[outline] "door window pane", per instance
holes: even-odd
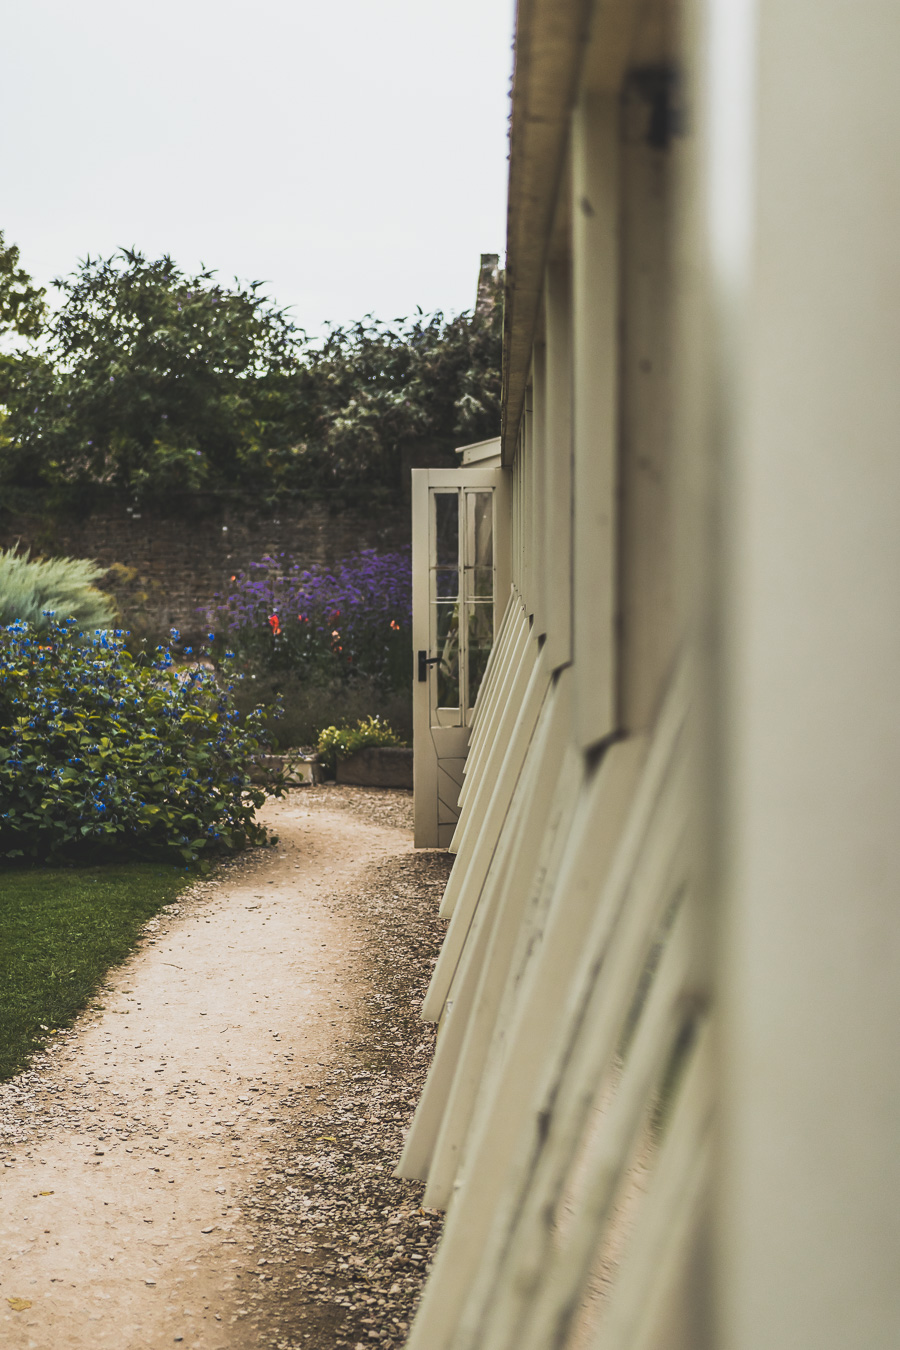
[[[456,568],[435,568],[435,585],[436,599],[457,599],[459,591],[459,574]]]
[[[464,487],[458,490],[433,489],[431,561],[432,646],[428,656],[435,661],[433,679],[430,684],[435,725],[447,726],[467,723],[483,679],[493,642],[494,608],[493,491]]]
[[[491,569],[493,565],[493,494],[489,492],[470,492],[466,494],[467,500],[467,524],[469,543],[469,554],[468,561],[472,566]]]
[[[434,496],[435,512],[435,562],[438,568],[446,567],[456,569],[459,564],[459,497],[456,491],[449,493],[436,492]]]
[[[460,708],[459,631],[459,603],[437,602],[436,607],[436,643],[434,655],[439,658],[437,665],[437,706],[443,708]]]
[[[456,599],[459,593],[459,495],[456,491],[449,493],[436,493],[434,497],[435,527],[435,597],[441,599]]]
[[[466,496],[466,568],[465,573],[466,691],[467,713],[474,707],[493,643],[493,609],[494,587],[493,552],[493,493],[488,491],[467,491]]]
[[[493,600],[493,569],[489,567],[481,567],[477,566],[471,569],[469,576],[469,595],[471,599]]]

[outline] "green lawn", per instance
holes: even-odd
[[[164,905],[174,900],[190,878],[170,864],[127,863],[86,868],[15,869],[0,873],[0,1081],[20,1070],[51,1029],[68,1025],[96,991],[108,969],[126,958],[143,923]]]

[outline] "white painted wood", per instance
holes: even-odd
[[[448,1346],[457,1326],[473,1337],[496,1293],[497,1270],[509,1229],[520,1206],[543,1104],[545,1065],[565,1039],[570,1007],[560,992],[569,989],[597,916],[597,894],[609,883],[608,872],[614,858],[619,871],[633,867],[684,724],[684,686],[676,684],[667,703],[646,764],[646,745],[640,738],[611,745],[586,791],[575,776],[577,807],[559,824],[557,856],[550,859],[549,893],[537,898],[529,932],[523,934],[472,1120],[458,1186],[430,1282],[412,1331],[411,1350]]]
[[[520,599],[515,592],[517,612],[510,625],[509,641],[498,663],[497,678],[490,692],[484,715],[472,748],[472,757],[470,761],[470,784],[479,782],[482,770],[487,764],[496,747],[498,726],[509,701],[510,693],[517,678],[529,644],[529,625],[522,608]],[[463,792],[460,804],[464,810],[471,786]],[[461,832],[465,827],[464,813],[459,824]]]
[[[710,189],[715,198],[712,293],[725,365],[718,387],[717,421],[731,489],[723,505],[729,554],[721,603],[726,632],[720,790],[726,790],[727,905],[721,950],[723,1134],[716,1243],[720,1254],[722,1350],[894,1349],[900,1342],[900,1059],[895,1038],[900,1016],[900,730],[897,673],[900,668],[900,454],[900,252],[900,88],[893,59],[900,46],[900,7],[884,0],[857,9],[829,0],[759,0],[743,32],[720,0],[709,6],[717,71],[703,103],[704,122],[715,118]]]
[[[516,974],[506,996],[470,1133],[458,1186],[435,1261],[434,1273],[426,1288],[410,1337],[410,1350],[446,1350],[467,1310],[477,1328],[484,1302],[494,1296],[497,1263],[518,1198],[523,1166],[530,1152],[535,1105],[546,1056],[559,1037],[563,1004],[559,994],[580,954],[593,917],[596,889],[603,881],[604,844],[607,864],[632,796],[643,749],[637,740],[611,747],[586,793],[580,778],[573,772],[577,806],[572,816],[565,813],[558,825],[558,846],[550,867],[553,878],[546,895],[537,895],[532,937],[517,954]]]
[[[535,561],[533,551],[533,478],[534,442],[533,389],[529,383],[526,395],[523,423],[523,433],[519,456],[517,458],[519,469],[520,537],[521,591],[529,619],[534,615],[533,575]]]
[[[545,636],[547,631],[547,587],[546,583],[547,561],[551,549],[557,541],[548,540],[547,499],[551,460],[547,438],[547,388],[546,345],[540,333],[534,346],[530,400],[532,408],[532,458],[529,491],[532,515],[531,548],[533,559],[531,588],[532,596],[533,629],[536,637]]]
[[[528,636],[529,628],[518,592],[513,591],[511,604],[514,611],[510,619],[507,641],[498,656],[498,660],[479,724],[473,731],[470,753],[470,781],[477,781],[483,761],[491,752],[496,739],[497,724],[507,703],[512,682],[515,678]],[[464,788],[459,805],[464,808],[468,790]]]
[[[545,497],[544,518],[547,553],[545,563],[543,589],[546,600],[547,658],[551,671],[572,660],[572,383],[572,303],[570,270],[567,262],[553,262],[547,268],[545,288],[546,336],[546,387],[543,431],[547,457],[542,478]]]
[[[496,437],[457,448],[455,453],[461,456],[462,466],[474,465],[492,468],[500,467],[500,437]]]
[[[586,5],[574,16],[569,0],[519,6],[515,137],[566,137],[543,121],[542,63],[557,59],[561,32],[591,30],[570,125],[572,194],[561,162],[550,164],[532,196],[511,200],[514,315],[527,265],[533,321],[547,256],[547,371],[572,339],[571,377],[555,366],[542,412],[536,329],[511,326],[507,355],[520,400],[530,368],[533,405],[521,423],[505,406],[504,453],[513,451],[512,575],[525,612],[484,692],[445,910],[455,910],[433,1011],[446,1010],[418,1166],[437,1163],[429,1194],[449,1202],[446,1229],[409,1339],[409,1350],[572,1350],[570,1329],[608,1230],[619,1182],[640,1143],[666,1054],[687,1006],[705,1006],[709,960],[717,983],[658,1154],[651,1148],[646,1191],[593,1338],[597,1350],[891,1350],[899,1344],[900,1063],[893,1044],[900,1015],[900,719],[897,714],[900,456],[900,335],[898,6],[885,0],[859,7],[822,0],[706,0]],[[544,676],[569,671],[576,708],[552,791],[539,778],[549,752],[549,721],[522,734],[523,703],[537,703],[537,641],[546,629]],[[622,1065],[620,1032],[667,904],[682,889],[682,908]],[[675,27],[691,92],[681,127],[662,76],[675,55]],[[697,762],[706,775],[705,822],[698,822]],[[573,306],[564,304],[566,249],[572,250]],[[550,433],[569,399],[572,437]],[[561,511],[569,442],[574,485]],[[521,90],[536,69],[531,103]]]
[[[453,1074],[430,1167],[426,1203],[444,1208],[450,1201],[464,1147],[516,947],[516,941],[536,879],[548,816],[565,757],[565,734],[571,715],[568,681],[564,671],[545,703],[520,783],[498,851],[505,851],[501,866],[491,870],[448,996],[458,1045]],[[448,1045],[445,1056],[450,1060],[453,1049]]]
[[[495,1211],[495,1224],[507,1230],[498,1248],[499,1265],[490,1272],[499,1292],[484,1280],[475,1283],[466,1320],[470,1329],[490,1323],[503,1345],[508,1330],[521,1327],[525,1293],[550,1257],[550,1238],[545,1215],[555,1211],[605,1073],[610,1065],[650,944],[677,885],[684,813],[683,765],[670,740],[668,757],[663,743],[649,761],[627,822],[618,839],[615,856],[576,964],[569,969],[565,1006],[558,1022],[559,1040],[543,1055],[542,1078],[529,1105],[513,1191]]]
[[[692,895],[684,896],[674,939],[669,934],[620,1073],[616,1055],[635,995],[676,894],[685,887],[695,835],[686,822],[694,795],[684,747],[689,662],[671,676],[680,633],[667,589],[675,573],[670,380],[666,369],[673,230],[668,152],[644,130],[618,154],[619,107],[638,120],[660,117],[658,90],[642,83],[638,107],[611,68],[654,70],[667,58],[668,6],[648,4],[597,8],[588,57],[589,95],[577,96],[571,128],[572,176],[560,165],[553,239],[542,240],[544,316],[514,351],[532,347],[521,421],[503,430],[512,483],[511,575],[517,603],[494,654],[475,723],[452,846],[458,852],[441,910],[452,919],[422,1012],[441,1021],[437,1052],[402,1160],[402,1173],[427,1177],[426,1201],[449,1207],[445,1232],[408,1344],[416,1350],[562,1350],[622,1179],[633,1157],[692,991],[698,930]],[[519,46],[517,60],[540,60],[562,30],[541,4],[520,10],[520,23],[548,20],[538,47]],[[683,1176],[702,1179],[703,1135],[693,1118],[678,1139]],[[666,1166],[663,1213],[693,1237],[691,1215]],[[598,61],[600,30],[612,26],[614,61]],[[659,1297],[678,1299],[682,1271],[659,1285]],[[640,1237],[669,1270],[671,1247]],[[548,1235],[547,1216],[565,1208],[567,1226]],[[600,1096],[615,1086],[610,1106],[597,1127]],[[635,1301],[612,1304],[632,1327]],[[617,645],[621,630],[629,643],[624,667]],[[634,1270],[646,1269],[642,1246]]]
[[[520,704],[517,708],[494,789],[486,805],[477,835],[471,830],[462,841],[441,909],[442,914],[449,913],[451,920],[427,993],[422,1014],[424,1020],[439,1021],[449,988],[487,873],[531,739],[550,677],[539,654]],[[460,880],[454,885],[455,875]]]
[[[498,702],[496,721],[483,747],[483,766],[480,761],[477,775],[473,778],[474,790],[471,796],[467,793],[464,808],[452,844],[452,851],[461,852],[468,842],[470,848],[483,827],[485,809],[490,801],[504,765],[509,742],[526,690],[535,670],[539,655],[537,645],[532,639],[526,622],[510,670],[510,677],[505,699]],[[454,898],[461,876],[454,882],[452,873],[448,885],[448,893]],[[449,915],[455,898],[448,901],[443,913]]]
[[[713,1054],[710,1020],[704,1018],[681,1081],[644,1202],[607,1310],[603,1312],[591,1344],[593,1350],[661,1350],[667,1346],[696,1346],[704,1334],[689,1312],[675,1325],[682,1293],[691,1276],[689,1269],[708,1196],[712,1159],[712,1088]]]
[[[505,629],[502,646],[498,647],[495,663],[486,682],[484,703],[479,710],[478,722],[473,729],[473,739],[477,747],[485,737],[492,720],[496,715],[496,706],[504,697],[505,682],[509,677],[509,667],[515,645],[529,628],[521,597],[513,586],[510,591]]]
[[[619,156],[619,97],[585,93],[578,104],[572,123],[573,169],[572,195],[573,339],[573,656],[583,675],[576,683],[574,715],[576,742],[583,747],[595,744],[617,729],[616,667],[617,545],[615,524],[618,482],[619,290],[618,263],[619,237],[618,184]]]
[[[673,195],[674,147],[664,154],[648,143],[648,123],[654,112],[641,88],[630,84],[621,101],[621,215],[619,444],[620,448],[618,570],[620,645],[618,664],[620,726],[636,731],[653,723],[672,664],[679,636],[675,603],[675,472],[673,450],[673,385],[671,375],[671,313],[674,291]]]
[[[496,643],[490,654],[482,686],[473,708],[470,725],[472,734],[470,747],[474,744],[478,725],[486,705],[490,700],[491,694],[495,681],[497,664],[503,661],[505,655],[509,632],[512,621],[513,592],[510,590],[497,636]]]
[[[412,570],[413,668],[411,672],[413,699],[414,781],[414,838],[417,846],[436,846],[438,839],[437,812],[437,759],[430,733],[430,696],[428,687],[418,684],[415,662],[416,642],[430,643],[429,618],[429,479],[427,470],[413,470],[411,476],[412,524]]]
[[[469,1035],[473,1004],[481,983],[486,947],[494,940],[499,910],[516,902],[523,881],[529,882],[528,832],[540,843],[544,821],[535,818],[535,798],[551,794],[556,782],[541,781],[549,736],[562,720],[556,689],[552,689],[545,700],[535,733],[535,745],[516,786],[509,812],[463,947],[460,963],[451,981],[434,1058],[401,1158],[399,1175],[429,1179],[427,1198],[428,1207],[446,1207],[455,1174],[455,1162],[434,1160],[439,1134],[445,1137],[444,1154],[450,1146],[448,1130],[452,1130],[448,1103],[454,1092],[462,1054],[467,1074],[478,1072],[478,1067],[464,1045]],[[502,991],[502,976],[497,975],[498,992]],[[459,1130],[465,1129],[457,1116]],[[448,1165],[454,1172],[447,1178]]]
[[[617,1194],[642,1133],[642,1127],[685,1022],[683,996],[690,958],[687,940],[688,933],[683,907],[669,935],[633,1040],[628,1050],[620,1077],[595,1137],[588,1141],[588,1158],[578,1159],[579,1150],[565,1151],[558,1174],[569,1177],[574,1160],[580,1161],[580,1173],[566,1234],[546,1249],[542,1278],[519,1302],[517,1327],[506,1326],[496,1343],[519,1350],[537,1350],[564,1342],[573,1316],[587,1292],[587,1282],[598,1241],[610,1219]],[[581,1075],[580,1055],[566,1073],[580,1095],[593,1088],[591,1105],[595,1107],[613,1063],[609,1058],[593,1085]],[[584,1036],[592,1037],[601,1019],[586,1018]],[[553,1151],[555,1140],[547,1139],[546,1152]],[[594,1065],[601,1067],[600,1056],[589,1056]],[[562,1113],[554,1110],[554,1125]]]

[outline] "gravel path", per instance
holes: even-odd
[[[391,1175],[430,1055],[432,1034],[416,1016],[443,929],[435,913],[450,861],[444,854],[412,850],[409,794],[330,787],[297,790],[265,811],[281,842],[226,866],[149,924],[140,949],[112,975],[99,1005],[0,1092],[0,1342],[5,1350],[156,1350],[176,1343],[204,1350],[329,1350],[401,1343],[440,1228],[440,1215],[420,1210],[421,1188]]]

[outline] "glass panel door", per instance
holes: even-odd
[[[495,573],[493,539],[494,490],[432,488],[432,540],[430,575],[430,649],[435,673],[432,686],[432,724],[436,726],[468,726],[494,640]]]
[[[470,721],[494,638],[494,610],[495,584],[493,550],[493,491],[466,490],[464,491],[466,510],[464,583],[466,646],[466,724]]]
[[[415,840],[418,847],[446,847],[451,841],[457,820],[473,711],[510,585],[508,471],[467,466],[460,469],[417,469],[412,471],[413,525],[413,712],[414,728]]]
[[[435,669],[435,678],[433,682],[433,720],[435,725],[452,726],[462,724],[462,702],[460,682],[460,495],[458,489],[432,491],[433,526],[433,544],[430,585],[431,616],[431,656]]]

